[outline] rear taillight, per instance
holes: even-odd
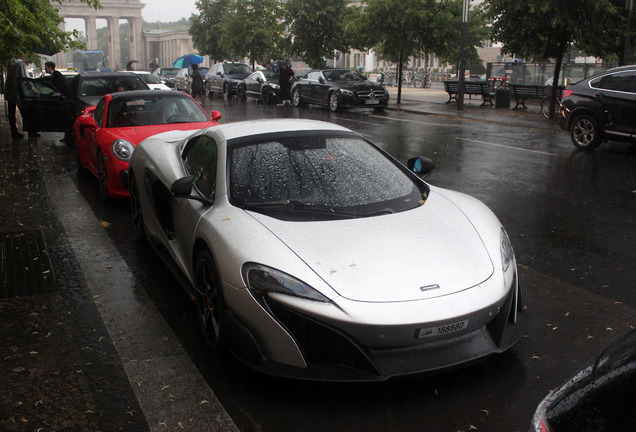
[[[561,98],[562,100],[572,95],[573,93],[573,91],[569,89],[564,89],[562,93],[562,97]]]

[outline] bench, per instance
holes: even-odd
[[[516,101],[516,106],[512,109],[528,109],[525,103],[526,99],[542,99],[546,94],[546,86],[542,85],[520,84],[511,84],[509,88],[512,88],[512,94]]]
[[[487,104],[493,105],[492,100],[495,95],[486,81],[464,81],[464,94],[471,95],[478,95],[483,97],[483,103],[479,106],[483,106]],[[459,80],[443,80],[445,90],[449,95],[449,99],[446,103],[456,102],[459,91]]]

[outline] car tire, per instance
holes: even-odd
[[[133,171],[129,170],[129,184],[130,200],[131,216],[136,239],[141,240],[145,240],[145,230],[143,216],[141,208],[139,193],[139,189],[137,181]]]
[[[87,173],[87,169],[82,165],[80,156],[79,145],[76,135],[75,135],[74,130],[71,134],[72,146],[75,156],[76,170],[78,177],[82,178],[86,177]]]
[[[220,280],[216,271],[213,258],[208,250],[204,250],[198,254],[195,265],[195,283],[197,314],[198,320],[207,343],[215,352],[221,352],[225,348],[224,323],[224,312],[225,306],[222,293]]]
[[[584,150],[593,150],[599,147],[602,143],[601,131],[595,118],[587,114],[581,114],[574,119],[570,130],[570,134],[572,142],[577,148]]]
[[[246,95],[246,91],[244,87],[240,85],[238,86],[237,87],[237,98],[242,101],[246,101],[247,99]]]
[[[294,107],[299,107],[303,104],[300,92],[301,91],[297,88],[293,90],[292,97],[292,103]]]
[[[98,178],[100,194],[104,200],[108,200],[109,196],[108,186],[107,181],[107,175],[105,165],[105,160],[103,155],[101,151],[98,151],[97,158]]]
[[[341,110],[341,106],[338,94],[335,92],[331,92],[328,97],[328,106],[331,112],[337,112]]]
[[[264,88],[261,92],[261,99],[264,104],[271,104],[275,101],[271,92],[268,88]]]

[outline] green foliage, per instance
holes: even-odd
[[[286,0],[285,18],[288,29],[291,54],[298,56],[309,65],[317,68],[325,66],[325,59],[333,56],[334,49],[346,53],[349,49],[350,45],[345,33],[345,20],[349,14],[347,0]]]
[[[230,5],[232,4],[232,0],[197,0],[196,4],[199,14],[193,14],[190,19],[191,23],[189,32],[192,37],[194,47],[203,55],[209,55],[212,60],[218,62],[231,57],[231,52],[221,41],[223,30],[222,24],[225,16],[231,13]]]
[[[32,61],[37,57],[32,53],[39,48],[46,47],[61,50],[69,48],[82,48],[83,44],[76,39],[80,36],[79,31],[67,32],[63,31],[57,27],[63,20],[49,0],[0,0],[0,64],[4,65],[11,58],[23,54]],[[101,8],[99,0],[79,0],[95,8]],[[55,0],[58,4],[62,4],[62,0]]]
[[[265,63],[279,54],[283,38],[283,26],[279,19],[282,13],[280,0],[232,0],[230,7],[233,13],[224,15],[221,21],[221,44],[228,49],[231,54],[230,58],[236,60],[245,57],[249,58],[253,68],[255,63]]]

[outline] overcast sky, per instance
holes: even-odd
[[[152,22],[160,21],[165,22],[179,21],[182,18],[188,18],[194,13],[198,13],[194,0],[140,0],[146,5],[142,10],[142,17],[145,21]],[[84,32],[84,19],[66,19],[66,31],[76,29]],[[106,21],[98,18],[96,27],[100,28],[106,26]]]

